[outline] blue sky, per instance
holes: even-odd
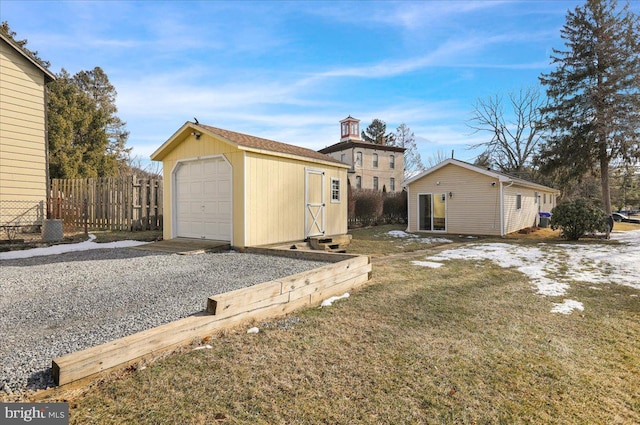
[[[405,122],[416,135],[423,162],[432,158],[439,152],[472,162],[479,152],[467,149],[468,145],[486,140],[487,135],[473,134],[467,124],[476,99],[538,85],[540,72],[549,72],[551,48],[563,48],[560,32],[568,9],[574,9],[581,1],[463,1],[363,2],[318,1],[276,2],[246,1],[229,2],[77,1],[68,2],[1,0],[0,20],[7,20],[19,39],[27,39],[29,47],[51,63],[51,70],[57,74],[63,67],[72,74],[101,66],[117,89],[118,115],[127,122],[133,154],[145,160],[185,122],[196,117],[202,123],[319,150],[339,140],[339,121],[349,115],[360,119],[363,130],[375,117],[386,121],[388,131]]]

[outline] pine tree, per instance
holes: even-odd
[[[585,5],[568,12],[565,25],[561,31],[567,50],[553,50],[552,61],[556,68],[548,74],[542,74],[540,80],[546,87],[550,104],[542,110],[551,135],[539,158],[544,170],[556,173],[560,168],[566,177],[577,177],[586,175],[591,170],[599,171],[602,190],[602,203],[606,213],[611,214],[611,200],[609,182],[609,166],[616,159],[628,164],[640,158],[640,26],[638,17],[631,12],[628,4],[618,11],[616,1],[588,0]]]
[[[386,123],[381,120],[376,118],[372,122],[365,130],[361,132],[362,139],[368,142],[376,144],[385,145],[393,145],[394,139],[394,135],[391,133],[386,133]]]
[[[120,169],[126,166],[130,149],[125,147],[128,135],[124,123],[116,115],[115,99],[116,93],[115,88],[110,84],[107,75],[97,66],[92,71],[82,71],[71,77],[64,68],[56,79],[48,88],[47,114],[49,130],[50,174],[52,178],[71,178],[112,176],[117,175]]]
[[[16,39],[17,33],[12,31],[7,21],[2,21],[0,24],[0,32],[2,32],[12,40],[19,47],[33,59],[46,69],[50,68],[50,62],[40,58],[37,51],[33,51],[27,48],[26,46],[28,42],[26,39],[20,40]]]

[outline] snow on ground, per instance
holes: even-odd
[[[438,268],[444,265],[443,263],[434,262],[430,261],[412,261],[412,264],[419,266],[433,268]]]
[[[89,236],[89,240],[83,242],[72,244],[64,244],[54,245],[47,247],[37,248],[25,250],[9,251],[0,253],[0,260],[17,259],[27,258],[39,256],[45,256],[65,253],[98,249],[124,248],[142,245],[149,242],[131,241],[119,241],[107,243],[97,243],[93,241],[97,238],[91,234]]]
[[[426,244],[441,243],[451,243],[452,241],[446,238],[428,237],[424,238],[414,234],[409,233],[399,230],[394,230],[387,232],[387,235],[397,238],[407,239],[418,242]]]
[[[578,281],[594,284],[618,284],[640,289],[640,230],[626,232],[613,232],[610,238],[624,243],[616,245],[594,244],[543,244],[522,246],[503,243],[485,243],[469,245],[463,248],[447,250],[437,255],[426,257],[427,262],[412,262],[416,265],[434,267],[430,263],[455,259],[481,261],[486,260],[493,262],[501,267],[508,268],[512,267],[528,276],[539,294],[547,296],[562,296],[566,294],[572,282]],[[583,310],[583,305],[578,301],[567,300],[554,306],[552,312],[568,314],[575,309]]]

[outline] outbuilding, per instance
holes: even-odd
[[[405,185],[408,193],[408,231],[415,232],[422,231],[449,234],[482,235],[502,236],[526,228],[538,225],[541,212],[550,212],[556,204],[556,198],[559,194],[558,190],[489,169],[480,167],[453,158],[446,160],[406,181]]]
[[[347,233],[347,171],[349,166],[313,150],[192,122],[187,122],[151,155],[151,159],[163,162],[164,184],[164,239],[191,238],[225,241],[238,248],[298,241],[310,238],[343,235]]]

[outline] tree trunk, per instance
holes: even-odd
[[[609,160],[606,154],[606,147],[604,156],[601,151],[600,162],[601,185],[602,191],[602,197],[603,207],[605,212],[608,217],[610,217],[612,212],[611,203],[609,180]],[[610,229],[607,225],[606,238],[609,239],[610,235]]]

